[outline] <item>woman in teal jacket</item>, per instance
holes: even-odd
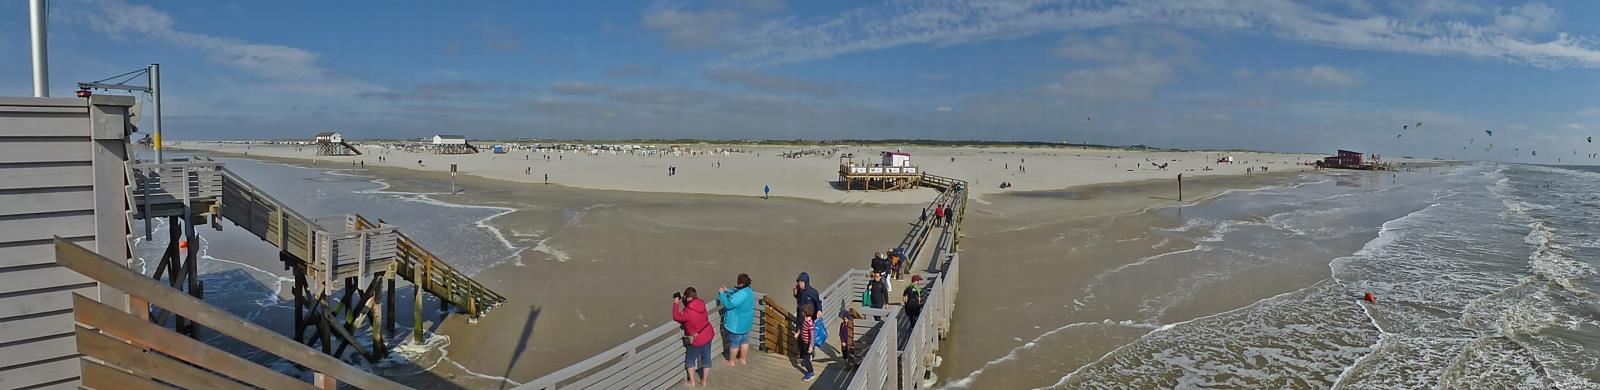
[[[727,334],[724,338],[728,343],[727,365],[734,366],[736,359],[738,364],[746,364],[748,353],[748,333],[751,329],[754,317],[755,296],[750,288],[751,280],[747,274],[740,274],[737,278],[737,284],[732,290],[725,287],[720,288],[718,300],[722,307],[724,312],[723,326]]]

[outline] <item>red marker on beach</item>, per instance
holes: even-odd
[[[1375,304],[1375,295],[1370,291],[1365,293],[1365,295],[1363,299],[1369,303],[1371,303]]]

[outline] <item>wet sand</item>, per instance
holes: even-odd
[[[870,254],[896,244],[921,210],[919,204],[831,203],[808,199],[598,190],[506,181],[461,174],[455,180],[462,193],[432,197],[445,202],[516,209],[487,222],[522,252],[515,259],[482,272],[476,279],[511,299],[474,324],[462,316],[450,316],[438,330],[450,344],[417,358],[419,365],[433,368],[429,375],[388,374],[415,386],[441,385],[439,377],[466,388],[499,388],[502,376],[521,383],[590,357],[668,320],[669,295],[691,284],[707,296],[742,272],[751,274],[758,291],[786,297],[796,273],[807,270],[821,287],[849,268],[865,268]],[[1146,211],[1179,204],[1174,180],[1147,181],[1096,184],[1057,190],[995,194],[973,202],[963,229],[965,270],[952,336],[943,347],[944,363],[938,373],[945,379],[964,376],[1019,346],[1018,335],[1037,335],[1060,326],[1077,293],[1096,282],[1091,276],[1156,253],[1173,251],[1173,242],[1151,234],[1152,229],[1170,228],[1171,222]],[[1060,335],[1078,340],[1074,349],[1031,360],[1041,367],[985,376],[982,388],[1048,385],[1067,367],[1080,366],[1149,331],[1139,325],[1099,324],[1100,319],[1128,318],[1138,305],[1100,307],[1075,313],[1070,320],[1097,317]],[[1192,204],[1228,190],[1280,185],[1296,173],[1194,177],[1184,182],[1184,199]],[[366,171],[400,192],[448,193],[451,180],[448,173],[370,166]],[[1247,292],[1207,302],[1219,308],[1239,307],[1257,298]],[[1298,280],[1277,280],[1278,272],[1265,271],[1261,282],[1291,285]],[[1140,284],[1121,285],[1129,298],[1142,296]],[[930,200],[936,193],[925,189],[915,191]],[[307,160],[264,158],[305,164]],[[1190,317],[1213,309],[1196,309]]]

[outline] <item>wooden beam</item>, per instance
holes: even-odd
[[[138,375],[150,377],[185,388],[196,389],[225,389],[250,390],[251,388],[227,378],[219,376],[139,347],[124,342],[80,326],[76,330],[76,337],[79,351],[84,354],[132,371]]]
[[[363,389],[399,388],[403,386],[368,372],[344,364],[336,359],[294,342],[283,336],[159,283],[82,247],[57,238],[55,242],[57,262],[84,275],[132,295],[141,297],[154,304],[196,321],[213,330],[315,371],[328,373],[348,383]]]
[[[143,321],[138,321],[131,315],[84,296],[74,294],[74,304],[76,320],[105,334],[129,341],[139,347],[158,351],[175,358],[257,386],[276,389],[311,389],[310,385],[206,344]]]
[[[131,374],[120,369],[107,366],[88,359],[80,358],[81,372],[81,386],[86,389],[145,390],[171,390],[172,387],[162,384]]]

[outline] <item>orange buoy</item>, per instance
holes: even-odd
[[[189,245],[187,241],[180,241],[178,246],[180,247],[178,248],[187,248]],[[1369,295],[1370,297],[1370,292]]]
[[[1367,301],[1369,303],[1375,303],[1375,295],[1371,292],[1370,291],[1365,293],[1363,300]]]

